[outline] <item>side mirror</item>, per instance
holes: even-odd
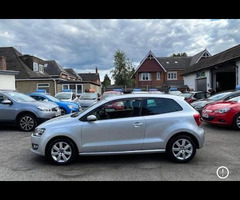
[[[3,99],[2,104],[5,104],[8,105],[6,104],[10,105],[13,103],[9,100],[7,99],[5,100],[4,101]]]
[[[87,119],[89,122],[94,121],[98,120],[96,119],[98,118],[94,115],[91,115],[87,117]]]

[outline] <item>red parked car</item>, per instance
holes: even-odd
[[[223,101],[209,104],[206,106],[204,108],[202,112],[202,120],[208,123],[219,125],[229,126],[233,126],[233,128],[238,129],[240,130],[240,96],[234,98],[227,100],[229,101]]]

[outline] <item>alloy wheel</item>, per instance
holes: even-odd
[[[193,153],[193,146],[190,141],[189,141],[186,139],[178,139],[172,146],[172,151],[173,155],[179,160],[182,160],[183,161],[189,158]]]
[[[65,163],[71,158],[72,154],[72,149],[70,145],[68,143],[64,142],[59,142],[55,143],[52,147],[51,151],[51,155],[53,160],[59,163]]]
[[[35,121],[34,120],[31,116],[27,115],[25,116],[23,116],[20,120],[20,125],[21,129],[26,130],[24,131],[29,131],[33,129],[35,125]]]

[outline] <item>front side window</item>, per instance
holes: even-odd
[[[149,98],[143,100],[142,114],[143,116],[154,115],[161,114],[173,112],[180,111],[182,110],[182,108],[175,100],[166,98]]]
[[[122,100],[116,100],[105,104],[99,107],[86,115],[83,120],[85,121],[88,115],[94,115],[96,116],[98,120],[115,119],[120,118],[137,117],[141,115],[141,108],[142,100],[140,99],[126,99]]]

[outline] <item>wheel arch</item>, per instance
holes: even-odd
[[[179,132],[175,134],[169,138],[167,143],[166,148],[168,146],[170,141],[175,137],[182,135],[188,136],[192,139],[196,146],[196,148],[199,148],[199,143],[196,137],[192,134],[188,132]]]
[[[53,141],[57,139],[62,139],[62,138],[70,140],[74,145],[75,148],[78,153],[79,153],[79,149],[75,141],[71,138],[67,136],[62,136],[64,135],[60,136],[56,136],[52,138],[47,142],[45,146],[44,153],[46,156],[46,151],[47,151],[49,147],[52,142]]]
[[[17,114],[16,119],[17,123],[18,122],[20,117],[26,114],[29,114],[33,116],[33,118],[34,116],[37,121],[37,117],[35,113],[30,111],[21,111],[21,112]]]

